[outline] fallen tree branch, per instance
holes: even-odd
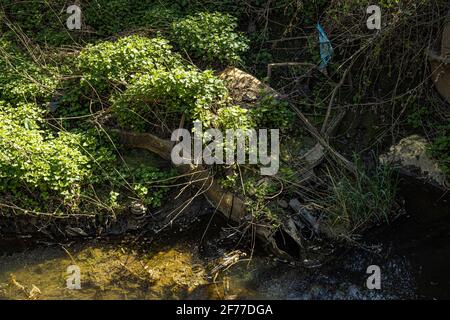
[[[295,106],[291,104],[291,108],[295,111],[298,116],[312,136],[317,140],[319,144],[329,151],[332,156],[337,160],[344,165],[344,167],[354,174],[356,174],[356,169],[353,164],[349,161],[343,156],[331,147],[322,135],[318,131],[309,121],[305,115]]]
[[[223,189],[209,174],[209,171],[202,165],[183,164],[175,167],[183,174],[190,174],[194,185],[201,188],[205,185],[210,186],[203,192],[207,199],[224,217],[238,224],[244,223],[247,214],[245,202],[241,197]],[[141,134],[114,129],[110,130],[119,135],[123,146],[134,148],[142,148],[157,154],[164,159],[171,160],[171,151],[173,146],[173,142],[162,139],[154,135],[146,133]],[[268,226],[259,225],[255,225],[255,231],[258,238],[264,242],[270,251],[278,256],[286,258],[291,258],[289,254],[279,248],[276,242],[275,237],[276,230]],[[284,217],[281,228],[284,233],[288,235],[301,247],[301,234],[295,227],[294,223],[288,217]]]
[[[302,244],[302,236],[293,218],[286,214],[279,215],[281,226],[276,230],[270,226],[252,223],[247,210],[244,197],[237,195],[222,188],[210,174],[208,168],[202,165],[184,164],[175,166],[181,173],[191,175],[192,184],[200,189],[207,199],[223,216],[239,225],[243,222],[254,228],[255,235],[265,243],[269,250],[278,256],[289,258],[289,254],[279,248],[276,239],[276,233],[281,231],[281,238],[290,237],[300,248]],[[149,133],[136,133],[113,129],[120,137],[122,144],[128,147],[146,149],[157,154],[162,158],[171,161],[171,154],[174,142],[162,139]],[[304,157],[308,171],[319,164],[323,159],[326,149],[346,166],[350,171],[355,172],[353,165],[333,149],[316,129],[297,108],[292,106],[311,134],[318,140],[318,144]],[[221,78],[226,81],[231,88],[239,88],[238,92],[245,92],[256,99],[262,90],[277,95],[273,89],[263,84],[255,78],[235,68],[229,68],[222,73]],[[335,129],[341,118],[337,118],[330,126],[328,133]],[[240,95],[234,98],[240,101],[245,100]],[[328,236],[329,232],[319,232],[323,235]],[[180,123],[180,127],[183,127],[183,118]]]

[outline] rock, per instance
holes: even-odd
[[[405,172],[409,175],[430,181],[444,188],[446,184],[446,179],[445,175],[439,167],[437,162],[428,156],[427,151],[429,143],[424,138],[417,135],[412,135],[412,136],[402,139],[398,144],[391,147],[388,153],[380,156],[380,162],[386,164],[398,165],[403,172]]]
[[[262,95],[267,94],[273,94],[274,96],[278,96],[277,92],[273,89],[259,80],[255,77],[239,69],[234,67],[229,67],[222,72],[219,76],[220,79],[224,80],[229,91],[232,99],[234,103],[238,104],[255,103]]]

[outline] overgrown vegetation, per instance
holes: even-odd
[[[16,44],[9,39],[12,37],[11,33],[7,33],[0,38],[0,89],[0,99],[11,103],[44,101],[50,97],[58,84],[58,80],[56,76],[57,68],[51,65],[45,66],[39,66],[33,62],[32,57],[28,56],[21,51]]]
[[[317,219],[339,226],[350,236],[375,223],[389,222],[395,202],[395,185],[390,168],[358,164],[356,171],[342,160],[356,152],[361,154],[393,141],[411,131],[422,131],[434,140],[430,151],[450,178],[450,147],[449,112],[433,90],[426,61],[426,48],[438,34],[439,26],[448,7],[446,1],[385,0],[380,3],[383,11],[383,26],[380,32],[367,31],[365,9],[371,2],[363,0],[339,1],[195,1],[141,1],[109,0],[79,1],[83,11],[83,29],[69,32],[65,26],[65,1],[5,1],[0,5],[0,193],[1,213],[28,212],[65,215],[74,213],[117,216],[134,201],[151,208],[160,207],[177,173],[167,168],[129,166],[122,156],[128,152],[111,132],[116,129],[153,134],[165,139],[180,126],[191,130],[193,121],[200,120],[204,128],[233,129],[280,128],[282,144],[300,141],[301,147],[291,152],[288,160],[284,160],[276,177],[262,179],[253,173],[258,166],[212,166],[209,171],[224,189],[244,196],[252,225],[267,224],[276,229],[282,225],[284,217],[294,215],[293,210],[278,203],[299,197]],[[279,95],[268,94],[236,104],[231,100],[232,93],[218,75],[226,66],[235,65],[262,78],[267,76],[267,63],[290,62],[281,66],[268,79]],[[326,72],[317,71],[320,56],[315,26],[318,21],[323,25],[335,50]],[[316,142],[318,134],[325,153],[311,169],[304,162],[305,154]],[[374,114],[369,124],[346,123],[337,135],[332,134],[342,121],[343,115]],[[346,141],[359,138],[352,128],[365,132],[364,143],[355,146]],[[299,113],[306,116],[316,132],[299,119]],[[309,172],[318,175],[311,185],[304,175]],[[323,170],[322,158],[327,158],[330,170]]]
[[[218,13],[201,12],[191,16],[189,16],[173,23],[173,37],[178,44],[195,58],[201,58],[209,62],[217,61],[224,63],[237,63],[241,61],[241,54],[245,52],[248,48],[247,40],[241,33],[236,33],[237,23],[237,19],[231,15]]]
[[[0,175],[1,179],[0,192],[4,193],[13,203],[20,203],[25,209],[38,211],[56,205],[50,200],[60,198],[69,210],[76,210],[81,193],[81,185],[89,182],[98,166],[112,160],[112,155],[107,148],[97,146],[96,138],[87,134],[63,132],[54,133],[44,128],[43,111],[33,104],[22,104],[15,106],[0,102],[0,121],[2,125],[0,129]]]
[[[126,85],[137,72],[150,72],[156,70],[169,70],[181,64],[180,59],[172,50],[167,40],[160,38],[156,38],[150,39],[145,37],[135,36],[121,38],[115,42],[107,41],[94,45],[88,45],[82,50],[77,58],[78,66],[82,75],[81,82],[81,86],[93,88],[101,93],[103,92],[106,86],[113,86]]]
[[[348,234],[344,233],[343,236],[349,236],[355,231],[360,231],[375,223],[381,224],[390,222],[393,217],[392,212],[394,205],[396,193],[396,184],[392,168],[380,165],[368,176],[360,167],[354,177],[349,177],[345,175],[333,173],[329,171],[329,178],[330,186],[329,195],[319,202],[326,210],[330,225],[335,226],[344,227],[340,230],[347,230]]]
[[[134,129],[143,129],[153,113],[160,111],[165,113],[186,114],[188,120],[200,120],[206,127],[210,127],[213,116],[212,109],[221,107],[226,102],[227,91],[223,83],[213,75],[211,71],[200,72],[194,69],[188,70],[180,68],[176,68],[169,71],[158,69],[144,75],[137,75],[122,95],[116,99],[113,106],[113,110],[117,115],[119,124],[124,127],[130,126]]]
[[[433,156],[440,161],[440,167],[450,180],[450,122],[446,125],[444,125],[439,128],[438,134],[430,149],[432,157]]]

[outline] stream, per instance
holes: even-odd
[[[125,236],[77,241],[62,244],[27,238],[0,240],[0,299],[7,299],[441,299],[450,298],[450,200],[439,191],[413,181],[403,180],[400,188],[406,213],[388,226],[375,228],[354,248],[334,251],[335,259],[326,264],[308,268],[278,260],[259,249],[252,250],[238,247],[224,237],[217,237],[229,227],[220,217],[211,218],[209,214],[201,216],[195,227],[184,230],[177,230],[162,238],[154,239],[143,235]],[[381,270],[381,290],[370,290],[366,288],[367,268],[371,265],[378,265]],[[70,264],[80,267],[80,290],[66,288],[67,268]]]

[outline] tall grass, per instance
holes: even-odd
[[[329,185],[327,195],[320,203],[327,216],[327,220],[332,228],[341,230],[343,226],[346,234],[349,235],[356,232],[360,232],[375,224],[386,223],[390,222],[392,215],[392,211],[395,200],[397,183],[393,171],[391,167],[378,164],[371,173],[366,174],[359,164],[356,175],[349,176],[341,172],[334,172],[327,168],[328,173]]]

